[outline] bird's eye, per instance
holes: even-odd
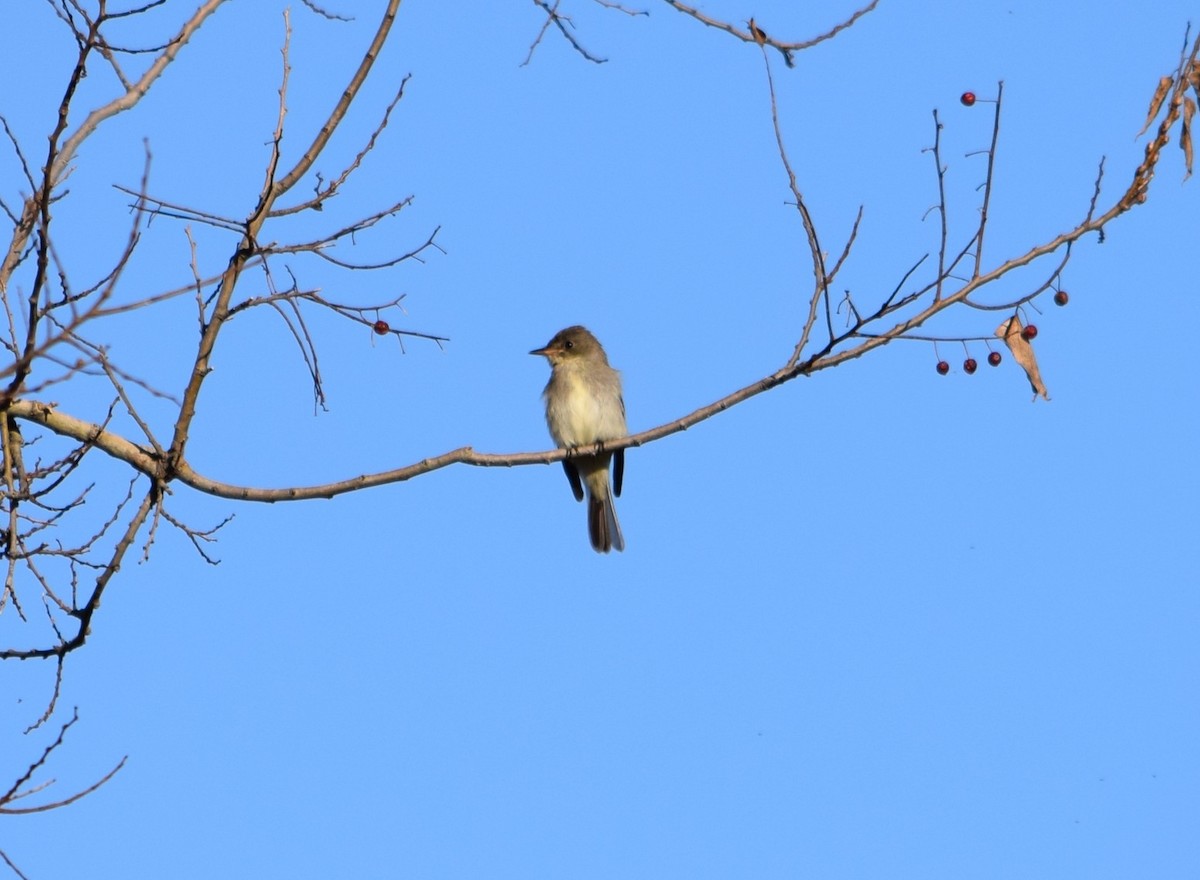
[[[567,340],[564,344],[566,349],[571,349],[575,346],[573,340]]]

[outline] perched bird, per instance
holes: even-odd
[[[547,358],[553,371],[543,394],[549,431],[557,447],[571,449],[625,437],[627,432],[620,374],[610,366],[600,342],[583,326],[571,326],[557,333],[545,347],[529,352]],[[614,453],[578,456],[563,460],[562,464],[577,501],[583,501],[586,486],[588,531],[592,547],[599,553],[625,549],[612,498],[621,494],[625,455],[623,448]],[[613,483],[610,491],[609,472],[611,460],[613,468]]]

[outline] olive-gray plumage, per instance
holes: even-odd
[[[543,393],[548,428],[555,443],[561,448],[575,448],[624,437],[627,433],[619,372],[611,367],[599,341],[583,326],[573,326],[560,331],[545,347],[529,352],[547,358],[551,366],[551,377]],[[624,542],[614,508],[613,496],[620,496],[623,481],[624,449],[617,452],[573,457],[562,462],[576,500],[588,499],[588,528],[592,547],[599,552],[624,549]],[[611,489],[609,476],[610,462],[614,471]]]

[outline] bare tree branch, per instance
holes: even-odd
[[[707,15],[696,8],[675,0],[664,0],[669,6],[709,27],[725,32],[746,42],[770,46],[780,51],[789,67],[794,65],[793,53],[810,48],[831,39],[844,30],[854,25],[860,18],[873,11],[877,6],[880,0],[874,0],[859,9],[824,33],[810,39],[799,41],[784,41],[771,36],[752,18],[744,31],[730,22],[721,20]]]
[[[149,194],[149,148],[140,185],[117,187],[131,198],[130,232],[99,279],[82,285],[54,241],[67,181],[85,143],[110,118],[137,105],[222,0],[198,4],[177,33],[158,48],[127,47],[110,40],[106,26],[163,5],[161,0],[113,13],[102,0],[89,13],[81,0],[50,0],[76,47],[42,160],[30,160],[6,120],[0,119],[30,192],[20,204],[2,206],[14,229],[0,264],[0,293],[8,326],[0,347],[8,356],[0,365],[0,545],[5,563],[0,611],[12,609],[21,625],[21,643],[0,646],[0,659],[48,659],[56,664],[55,683],[45,711],[30,729],[46,723],[57,711],[65,658],[86,643],[104,594],[136,544],[146,559],[163,529],[181,534],[207,564],[218,564],[209,547],[230,517],[206,529],[187,522],[172,509],[179,486],[224,499],[268,503],[325,498],[401,482],[456,464],[474,467],[524,467],[647,444],[689,428],[799,376],[819,373],[895,341],[1005,344],[1024,368],[1034,389],[1045,393],[1021,320],[1041,294],[1057,289],[1075,243],[1146,200],[1164,148],[1178,133],[1187,174],[1193,164],[1192,126],[1200,91],[1200,40],[1185,43],[1176,70],[1158,83],[1144,128],[1154,133],[1127,189],[1102,201],[1105,166],[1101,161],[1086,211],[1073,227],[991,266],[984,262],[985,237],[996,221],[991,216],[1004,84],[998,83],[991,134],[976,221],[964,222],[948,201],[942,120],[935,111],[933,146],[939,221],[936,261],[914,255],[894,269],[897,285],[885,295],[846,290],[835,307],[831,286],[854,258],[865,213],[861,205],[832,267],[799,168],[788,154],[774,77],[775,49],[790,66],[795,52],[829,40],[878,6],[873,0],[825,33],[804,41],[783,41],[754,19],[739,27],[675,0],[664,0],[679,13],[758,47],[762,55],[775,148],[813,274],[802,282],[797,337],[764,376],[685,414],[625,438],[578,449],[490,454],[465,445],[391,469],[315,485],[243,486],[197,470],[187,456],[201,393],[211,372],[218,339],[231,318],[262,305],[274,311],[297,347],[318,407],[325,405],[318,314],[353,323],[357,332],[443,343],[447,337],[399,327],[384,319],[404,312],[405,294],[326,297],[294,264],[317,265],[312,258],[348,270],[381,270],[441,253],[438,227],[380,255],[354,260],[343,251],[361,235],[379,236],[390,218],[407,218],[412,197],[388,192],[366,216],[331,222],[332,231],[277,240],[284,218],[325,208],[368,163],[405,92],[405,75],[367,137],[329,180],[314,170],[348,116],[392,31],[401,0],[390,0],[337,101],[287,168],[291,19],[284,14],[277,110],[258,189],[243,220]],[[156,307],[186,294],[194,296],[198,331],[187,343],[188,368],[181,389],[117,364],[105,341],[103,319]],[[142,224],[157,218],[185,220],[191,280],[116,298],[142,240]],[[0,813],[36,812],[69,804],[107,782],[124,762],[82,792],[31,808],[10,805],[51,785],[34,781],[74,720],[0,798]],[[1000,329],[968,335],[940,335],[925,325],[960,303],[973,311],[1006,312]],[[584,59],[602,61],[582,47],[561,0],[533,0],[545,17],[529,56],[553,26]],[[121,93],[85,113],[79,93],[92,64],[113,72]],[[69,381],[102,392],[79,411],[51,400],[47,392]],[[1037,263],[1036,275],[1015,293],[996,284],[1016,270]],[[130,54],[145,54],[146,71],[134,78],[126,72]],[[204,261],[213,239],[220,243],[220,272]],[[611,0],[595,0],[600,6],[633,15],[646,14]],[[305,0],[304,7],[324,18],[342,18]],[[203,224],[208,238],[194,239],[192,224]],[[164,401],[173,404],[167,418],[156,421]],[[312,190],[287,199],[305,180]]]
[[[13,802],[41,791],[54,784],[53,779],[30,788],[26,788],[37,772],[43,768],[50,757],[63,743],[66,733],[78,720],[77,711],[70,720],[63,724],[56,739],[44,749],[42,755],[33,761],[24,772],[0,798],[0,815],[18,815],[49,811],[73,803],[95,791],[109,781],[124,765],[128,758],[124,757],[115,766],[97,781],[86,788],[59,800],[32,807],[16,808],[8,806]],[[7,863],[16,870],[12,863]]]
[[[570,17],[558,11],[562,0],[554,0],[550,2],[546,0],[532,0],[536,5],[546,12],[546,18],[539,32],[531,44],[527,55],[521,66],[525,66],[529,64],[536,49],[540,44],[550,26],[555,26],[575,51],[587,60],[597,64],[605,63],[607,59],[594,55],[583,46],[574,35],[574,23]]]
[[[60,107],[58,127],[51,139],[50,154],[41,185],[43,200],[31,195],[26,201],[4,260],[0,265],[0,294],[7,290],[9,277],[17,264],[19,255],[33,230],[42,203],[62,180],[81,145],[102,123],[137,104],[197,31],[225,0],[206,0],[189,18],[180,30],[137,82],[128,87],[123,95],[89,113],[76,130],[66,137],[59,148],[56,140],[64,133],[67,122],[67,109],[85,69],[90,46],[82,46],[79,58]]]

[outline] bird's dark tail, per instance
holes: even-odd
[[[588,529],[592,548],[598,552],[607,553],[611,550],[623,551],[625,545],[606,480],[602,492],[592,491],[588,492]]]

